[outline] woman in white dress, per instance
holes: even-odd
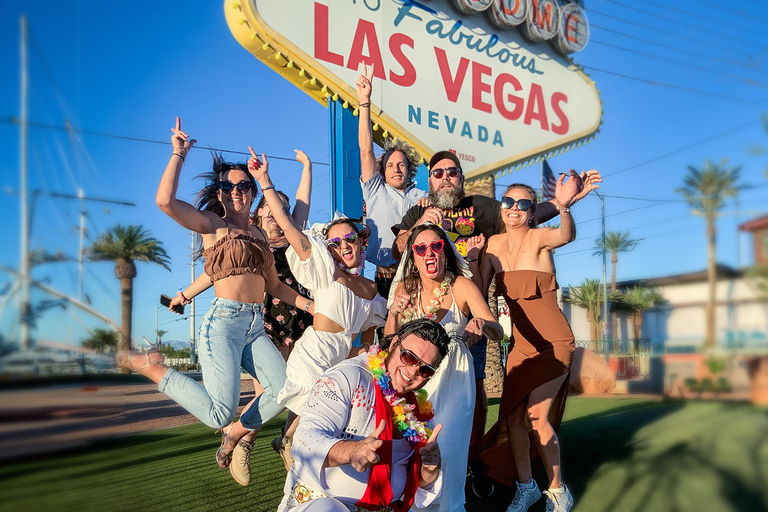
[[[249,171],[261,185],[263,193],[275,219],[290,244],[286,257],[292,272],[299,283],[312,293],[314,300],[314,322],[297,341],[287,361],[286,383],[278,395],[278,403],[290,410],[282,440],[276,448],[280,453],[288,470],[291,464],[290,447],[299,416],[313,385],[322,373],[349,356],[353,341],[359,333],[363,333],[363,350],[373,339],[375,328],[383,325],[386,317],[386,299],[378,295],[375,282],[363,277],[362,272],[365,263],[364,240],[366,235],[352,219],[336,219],[325,227],[321,237],[311,236],[301,230],[283,209],[281,199],[275,190],[268,173],[268,163],[264,155],[259,159],[251,148],[252,156],[248,163]]]
[[[503,335],[502,327],[494,318],[480,291],[471,279],[472,275],[467,265],[458,253],[443,229],[433,224],[423,224],[414,229],[408,243],[390,294],[390,307],[385,330],[386,334],[394,333],[399,325],[416,318],[430,318],[442,324],[451,339],[446,359],[425,387],[435,410],[435,422],[443,424],[443,441],[441,445],[443,478],[443,494],[440,500],[425,509],[444,512],[464,510],[464,488],[475,401],[475,379],[471,354],[468,348],[485,334],[492,339],[500,339]]]

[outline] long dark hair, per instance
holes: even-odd
[[[406,291],[409,295],[415,292],[420,288],[421,281],[414,262],[414,255],[412,247],[417,237],[423,232],[428,230],[434,232],[443,240],[444,244],[443,252],[446,258],[445,272],[451,271],[454,275],[454,280],[460,273],[459,263],[451,241],[444,230],[436,225],[430,224],[423,224],[414,228],[407,242],[406,252],[403,256],[406,262],[403,271],[403,277],[402,281]]]
[[[254,201],[258,194],[258,190],[255,179],[251,176],[246,163],[234,163],[226,162],[220,152],[211,151],[213,163],[211,172],[200,174],[195,178],[203,180],[206,184],[197,194],[195,200],[195,205],[198,210],[211,212],[222,218],[225,217],[226,211],[218,196],[219,187],[218,183],[223,180],[225,173],[234,169],[244,172],[252,184],[252,188]],[[196,249],[195,258],[201,258],[203,250],[202,236],[197,233],[196,240]]]
[[[448,346],[451,340],[442,325],[430,319],[420,318],[406,323],[399,327],[395,334],[391,334],[383,337],[379,343],[380,348],[387,350],[391,350],[392,341],[397,337],[398,343],[412,334],[422,339],[431,343],[437,347],[442,359],[447,355],[448,350]]]
[[[535,215],[538,198],[537,194],[533,188],[527,185],[523,184],[516,183],[508,186],[503,193],[502,197],[506,195],[510,191],[514,189],[520,189],[525,190],[531,195],[532,204],[530,209],[532,216],[529,222],[529,228],[536,228],[537,224],[535,219]],[[506,226],[500,218],[501,233],[506,233]]]

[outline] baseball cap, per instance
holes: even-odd
[[[430,160],[429,165],[430,170],[440,161],[444,159],[449,159],[454,162],[457,167],[461,170],[461,164],[459,158],[453,153],[449,151],[440,151],[435,153]]]

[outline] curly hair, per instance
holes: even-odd
[[[442,362],[448,352],[448,346],[451,340],[442,325],[432,320],[423,318],[408,322],[399,327],[396,333],[385,336],[380,340],[379,347],[385,350],[390,350],[393,341],[397,337],[397,343],[411,335],[415,335],[420,338],[431,343],[436,346],[440,354]]]
[[[383,145],[385,152],[377,158],[377,168],[380,174],[385,178],[386,163],[395,151],[399,151],[406,157],[408,171],[407,174],[407,184],[410,185],[415,178],[421,159],[416,150],[406,142],[402,140],[393,141],[387,138]]]
[[[424,231],[431,231],[437,234],[444,243],[444,247],[443,252],[446,258],[445,272],[452,272],[454,276],[453,281],[461,273],[458,260],[451,241],[444,230],[437,225],[429,224],[423,224],[414,228],[407,242],[406,251],[403,256],[405,263],[402,280],[406,293],[411,294],[417,291],[421,287],[421,282],[414,260],[413,251],[412,247],[417,237]]]
[[[529,228],[536,228],[537,224],[535,218],[535,214],[538,198],[537,194],[533,188],[525,184],[513,183],[506,188],[502,195],[502,197],[506,195],[510,190],[519,189],[527,191],[531,197],[532,204],[530,209],[532,216],[529,222]],[[501,233],[506,233],[506,227],[502,220],[500,221]]]

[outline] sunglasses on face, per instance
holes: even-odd
[[[525,211],[529,210],[533,203],[531,199],[520,199],[516,200],[512,197],[504,196],[501,201],[501,208],[507,209],[511,209],[516,203],[520,211]]]
[[[439,180],[443,178],[444,174],[447,174],[447,177],[451,179],[459,176],[462,172],[460,168],[456,167],[449,167],[444,169],[440,168],[430,170],[429,175]]]
[[[346,234],[343,238],[335,237],[337,238],[328,239],[326,242],[327,246],[334,249],[338,248],[341,244],[341,241],[344,240],[350,245],[355,243],[358,238],[358,234],[353,232]]]
[[[428,243],[430,244],[425,243],[417,244],[412,245],[413,252],[422,257],[426,255],[427,250],[428,246],[434,254],[438,254],[443,251],[444,245],[444,241],[441,239]]]
[[[418,373],[422,378],[427,379],[433,376],[436,372],[436,368],[426,363],[408,349],[406,349],[400,345],[399,347],[400,355],[400,361],[407,366],[418,366]]]
[[[253,183],[247,180],[243,180],[236,184],[229,181],[220,181],[216,184],[220,190],[226,193],[229,193],[236,187],[238,191],[242,193],[246,193],[253,189]]]

